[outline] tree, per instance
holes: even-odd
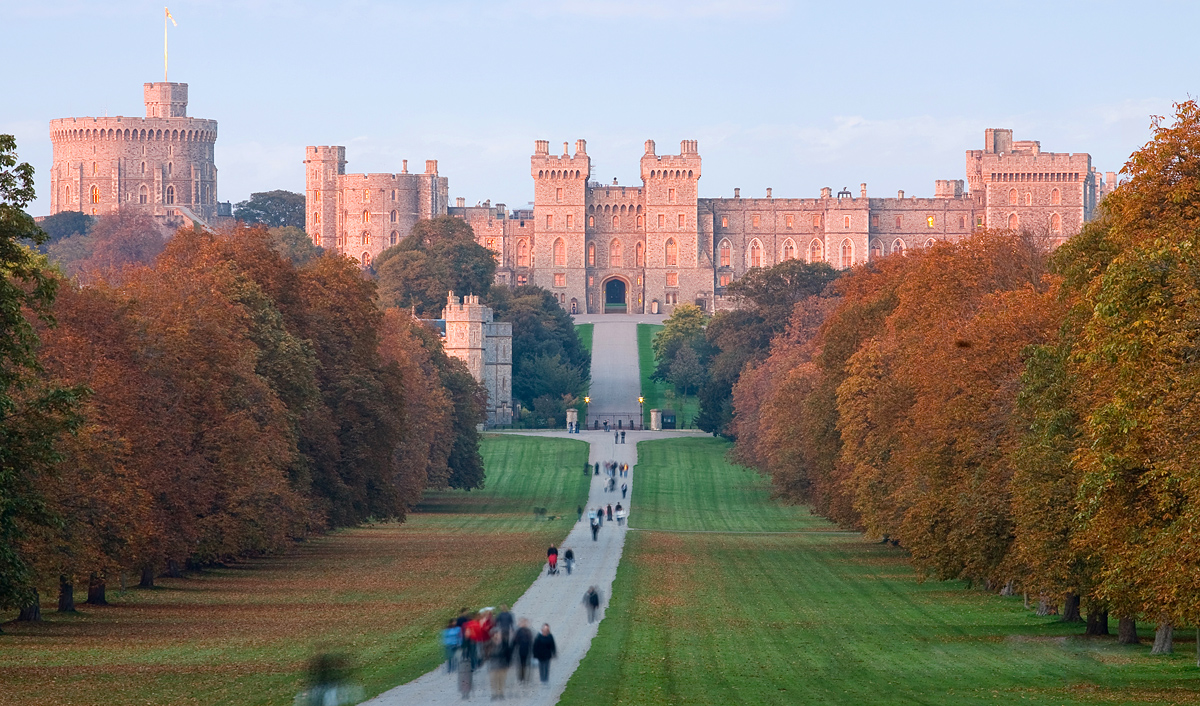
[[[691,346],[685,345],[680,347],[670,365],[669,376],[670,383],[685,395],[699,388],[706,378],[705,370],[694,350]]]
[[[537,408],[534,401],[545,396],[552,401],[543,400],[537,417],[548,426],[565,425],[565,409],[585,393],[590,376],[590,356],[579,341],[573,321],[551,292],[535,286],[522,286],[511,290],[500,287],[493,288],[488,300],[497,320],[511,322],[513,329],[512,351],[513,369],[512,387],[514,398],[527,409]]]
[[[235,218],[249,225],[264,225],[270,227],[291,227],[303,229],[306,219],[306,200],[303,194],[282,190],[252,193],[250,199],[236,203],[233,210]]]
[[[28,556],[20,551],[21,542],[30,530],[50,526],[55,520],[47,511],[44,496],[38,491],[39,478],[52,473],[59,456],[56,446],[61,437],[79,425],[75,410],[84,390],[39,382],[37,375],[40,370],[36,355],[39,340],[31,317],[49,323],[58,282],[46,272],[46,263],[20,242],[44,243],[46,235],[23,209],[34,198],[33,169],[28,163],[18,163],[15,139],[10,135],[0,135],[0,608],[36,606],[37,595]]]
[[[450,216],[418,221],[404,240],[382,252],[374,261],[374,271],[378,274],[380,298],[384,305],[415,309],[417,315],[426,318],[440,318],[449,291],[458,296],[475,294],[486,300],[495,274],[496,262],[494,253],[476,242],[473,230],[464,220]]]
[[[323,253],[323,249],[315,244],[310,236],[299,227],[291,226],[282,226],[269,228],[271,246],[277,252],[298,267],[305,265]]]
[[[39,245],[39,249],[45,252],[46,247],[66,238],[77,236],[86,236],[93,226],[95,219],[81,211],[61,211],[43,219],[39,224],[48,237],[45,242]]]
[[[708,319],[698,305],[685,303],[676,307],[672,314],[664,322],[664,328],[656,334],[652,343],[652,349],[657,360],[671,360],[680,345],[691,342],[702,334]]]
[[[85,282],[104,280],[116,281],[123,271],[133,266],[149,264],[161,253],[165,246],[164,231],[151,216],[136,210],[123,210],[117,213],[98,217],[90,230],[85,234],[72,236],[58,241],[48,247],[48,254],[69,275],[78,277]]]

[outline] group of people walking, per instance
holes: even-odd
[[[505,698],[509,669],[516,665],[518,686],[528,688],[531,661],[537,661],[540,680],[543,684],[548,683],[550,662],[557,654],[556,645],[548,624],[543,624],[539,632],[534,634],[527,619],[523,618],[518,622],[506,606],[500,605],[498,611],[488,607],[473,615],[464,608],[458,617],[449,622],[443,632],[443,644],[445,648],[448,673],[457,674],[459,691],[464,699],[469,698],[474,687],[474,675],[486,665],[488,670],[491,698],[497,700]]]

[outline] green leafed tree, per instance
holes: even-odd
[[[303,194],[282,190],[252,193],[250,199],[234,204],[234,217],[250,225],[258,224],[270,227],[288,227],[303,228],[305,224],[306,199]]]
[[[379,294],[383,305],[415,309],[417,315],[426,318],[439,318],[446,303],[447,293],[452,292],[458,296],[473,294],[486,298],[495,274],[496,262],[493,252],[477,243],[472,228],[463,219],[447,216],[418,221],[404,240],[381,253],[375,260],[374,268],[379,280]]]
[[[39,474],[51,473],[58,456],[56,448],[57,439],[78,424],[74,411],[82,391],[40,384],[36,374],[39,369],[36,353],[39,340],[30,316],[48,321],[58,282],[46,272],[45,261],[21,241],[44,242],[47,236],[23,209],[34,197],[33,168],[27,163],[19,163],[14,136],[0,134],[0,608],[36,606],[36,592],[31,582],[28,558],[19,553],[19,540],[31,526],[42,526],[54,522],[36,488]]]

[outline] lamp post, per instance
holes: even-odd
[[[590,396],[584,396],[585,408],[585,426],[590,417]]]
[[[639,407],[639,428],[644,427],[644,399],[643,395],[638,397]]]

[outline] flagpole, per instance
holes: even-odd
[[[167,38],[168,30],[167,26],[168,18],[168,12],[167,8],[164,8],[164,82],[168,82],[168,49]]]

